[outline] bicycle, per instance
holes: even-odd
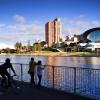
[[[2,95],[9,92],[9,93],[13,93],[19,95],[21,94],[22,90],[20,83],[19,81],[18,83],[19,77],[18,75],[12,75],[14,76],[10,76],[10,78],[11,86],[6,88],[7,87],[3,87],[1,90],[0,95]],[[7,81],[5,83],[7,86]]]
[[[19,76],[18,75],[9,76],[11,77],[11,88],[12,90],[11,91],[16,94],[20,95],[22,91],[21,83],[17,80],[19,80]]]

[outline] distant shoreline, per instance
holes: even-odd
[[[100,57],[100,53],[96,53],[86,52],[35,52],[33,53],[23,53],[15,54],[17,53],[11,54],[6,54],[4,53],[0,54],[0,56],[4,55],[7,56],[5,55],[16,56],[57,56],[68,57],[66,56],[74,57],[72,56],[79,57]]]

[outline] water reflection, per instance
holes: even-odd
[[[62,61],[64,62],[66,61],[67,60],[62,58],[62,59],[61,61],[61,58],[59,57],[47,57],[45,64],[48,65],[49,65],[62,66],[60,65],[64,66],[62,65]],[[63,63],[63,65],[64,64],[66,63]]]
[[[43,64],[48,65],[63,66],[76,67],[85,67],[89,68],[87,67],[92,68],[100,68],[100,57],[53,57],[49,56],[51,57],[47,56],[11,56],[7,55],[9,56],[0,56],[0,62],[4,62],[7,57],[9,57],[10,58],[12,63],[21,63],[28,64],[31,57],[34,57],[35,59],[35,61],[41,60],[43,63]]]

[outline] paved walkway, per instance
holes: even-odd
[[[16,91],[16,89],[8,89],[8,90],[3,93],[5,94],[0,94],[0,100],[93,100],[91,99],[80,96],[68,93],[62,92],[55,90],[42,87],[38,88],[37,87],[33,88],[34,87],[28,87],[30,86],[26,83],[22,83],[21,89],[18,90],[20,91]]]

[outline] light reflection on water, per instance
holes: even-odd
[[[41,60],[43,64],[49,65],[62,66],[77,67],[87,67],[92,68],[90,67],[95,68],[100,68],[100,57],[57,57],[59,56],[55,57],[49,56],[50,57],[46,56],[0,56],[0,62],[4,62],[7,57],[9,57],[10,58],[12,63],[21,63],[28,64],[31,57],[34,57],[35,59],[35,61]]]

